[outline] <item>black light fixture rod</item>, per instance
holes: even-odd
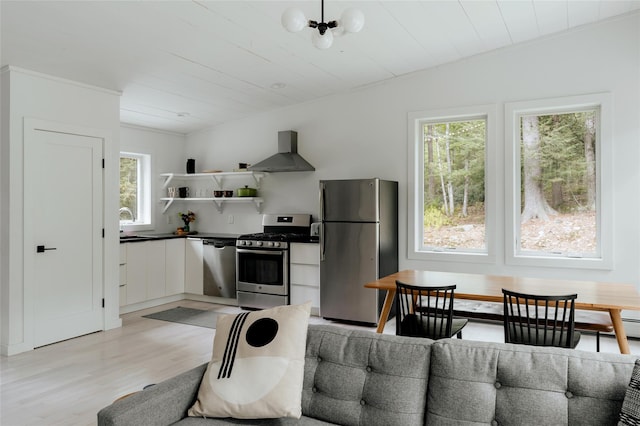
[[[308,27],[313,28],[317,28],[320,34],[324,35],[328,28],[329,29],[334,28],[338,26],[338,24],[335,20],[325,23],[324,18],[324,0],[321,0],[321,18],[320,22],[313,20],[308,20]]]

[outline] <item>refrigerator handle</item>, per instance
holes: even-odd
[[[320,212],[320,222],[324,222],[325,210],[325,185],[322,181],[320,184],[320,192],[319,196],[320,198],[319,202]]]
[[[325,247],[324,228],[324,222],[321,222],[320,225],[319,238],[321,245],[320,261],[325,261]]]
[[[320,261],[325,261],[325,245],[324,230],[325,202],[325,185],[322,181],[320,184],[320,232],[319,238],[321,245]]]

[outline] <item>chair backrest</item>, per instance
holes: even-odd
[[[557,296],[548,296],[525,294],[502,289],[504,308],[504,331],[505,343],[513,343],[540,346],[554,346],[570,348],[574,346],[575,306],[575,301],[577,294]]]
[[[396,280],[396,334],[414,337],[424,337],[434,339],[451,336],[454,292],[456,285],[423,287],[409,285]]]

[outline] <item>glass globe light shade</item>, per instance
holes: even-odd
[[[364,16],[362,12],[358,9],[353,8],[349,8],[344,10],[341,16],[340,24],[344,29],[345,32],[355,33],[360,31],[364,25]]]
[[[316,48],[321,49],[327,49],[332,46],[333,40],[333,34],[331,30],[327,30],[324,35],[320,35],[319,31],[314,31],[313,36],[313,43]]]
[[[304,14],[300,9],[294,8],[289,8],[282,14],[281,21],[282,25],[287,31],[292,32],[296,32],[300,31],[307,26],[308,22]]]

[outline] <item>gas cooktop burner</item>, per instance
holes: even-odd
[[[273,241],[290,242],[309,241],[309,234],[301,233],[291,233],[269,232],[264,232],[262,233],[257,233],[242,235],[238,238],[239,240],[264,241]]]
[[[237,241],[237,246],[247,248],[288,248],[288,243],[295,242],[310,242],[310,227],[311,215],[299,214],[284,215],[282,214],[265,214],[262,221],[263,227],[263,232],[241,235]]]

